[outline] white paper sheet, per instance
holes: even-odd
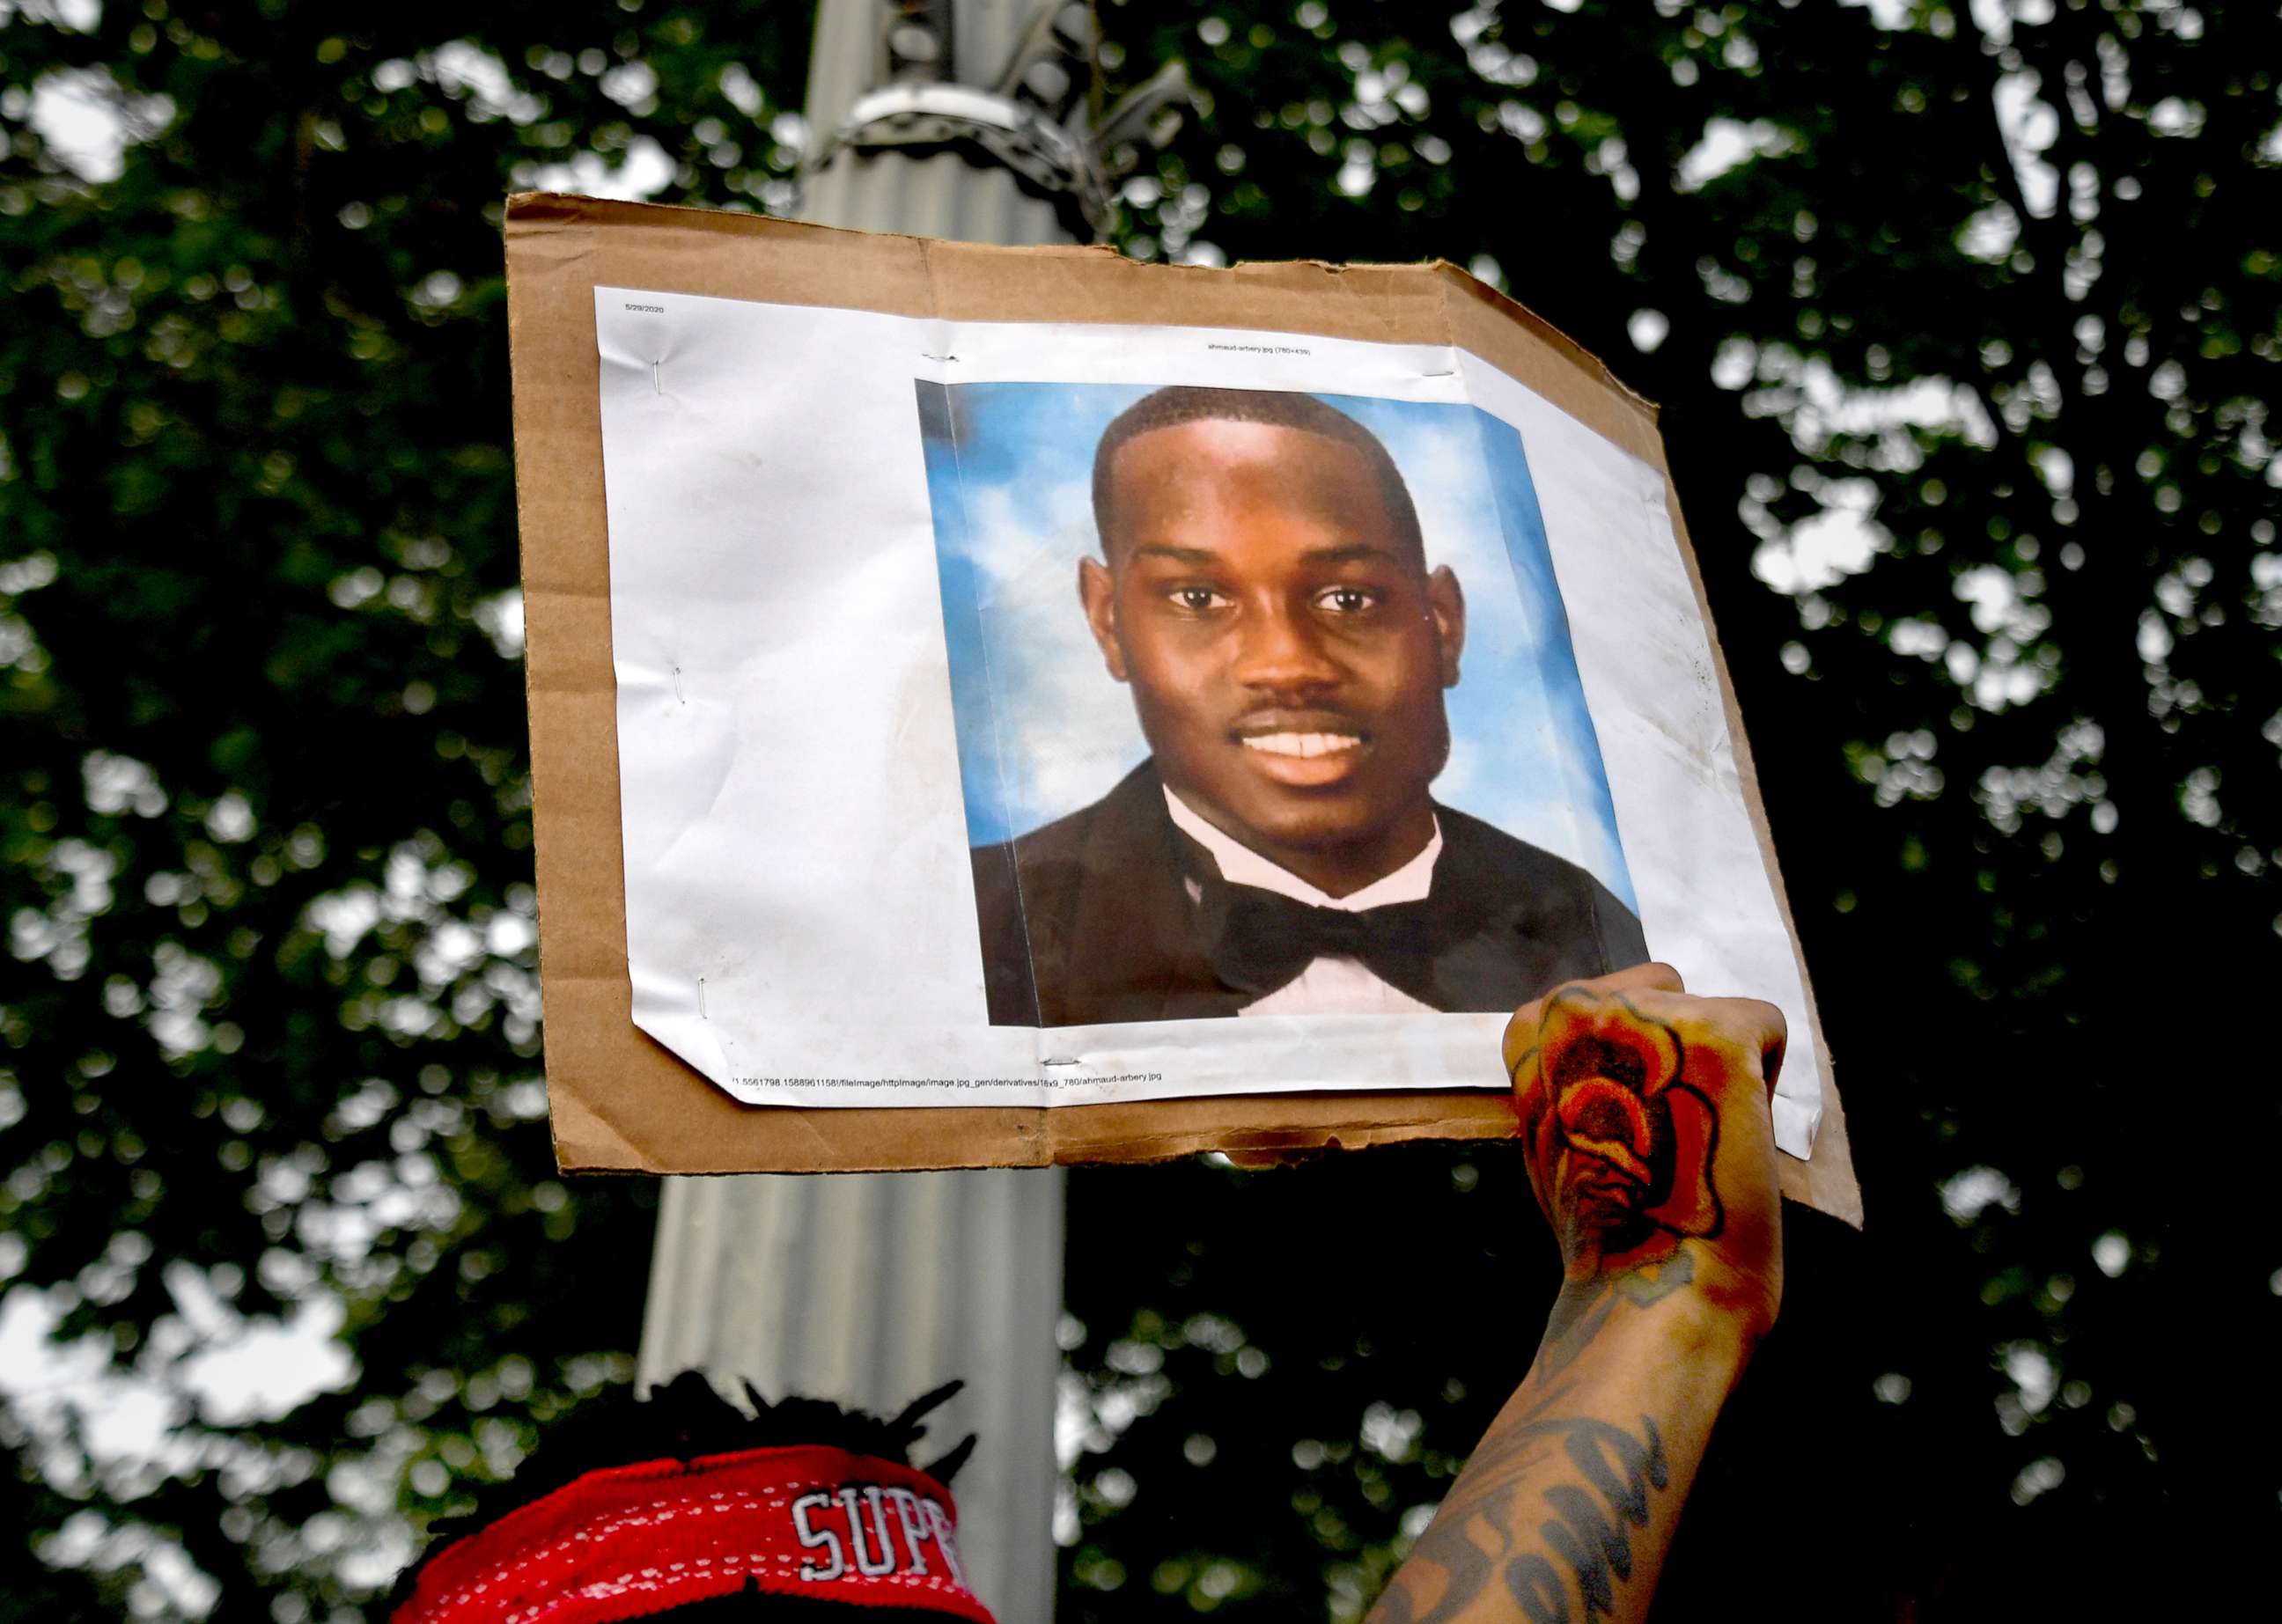
[[[1227,329],[954,323],[599,287],[596,298],[633,1013],[638,1025],[741,1101],[809,1106],[1036,1105],[1247,1092],[1507,1086],[1496,1059],[1502,1013],[1261,1016],[1041,1027],[989,1024],[969,846],[1021,830],[975,829],[975,786],[964,785],[938,543],[915,386],[1067,385],[1076,404],[1176,383],[1366,398],[1417,497],[1430,561],[1458,557],[1491,673],[1530,653],[1496,542],[1463,534],[1465,470],[1434,464],[1437,407],[1470,407],[1518,433],[1614,821],[1560,815],[1564,786],[1592,779],[1554,736],[1541,778],[1481,768],[1486,689],[1452,691],[1456,748],[1434,794],[1587,870],[1636,908],[1650,953],[1680,967],[1693,988],[1765,997],[1806,1032],[1805,988],[1744,804],[1708,644],[1656,473],[1471,353]],[[1012,819],[1091,802],[1143,753],[1127,696],[1087,653],[1074,586],[1078,556],[1094,553],[1073,465],[974,490],[968,521],[997,527],[972,550],[990,599],[1029,667],[1003,677],[1026,708],[1013,744],[1045,762],[1007,800]],[[1805,1157],[1820,1118],[1820,1058],[1796,1041],[1774,1102],[1778,1145]]]

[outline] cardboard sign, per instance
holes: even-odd
[[[1507,1138],[1515,1122],[1496,1055],[1505,1014],[1555,984],[1658,957],[1699,989],[1764,997],[1786,1010],[1794,1040],[1774,1108],[1786,1193],[1859,1223],[1843,1119],[1735,706],[1647,405],[1529,313],[1450,267],[1164,268],[1087,249],[996,249],[542,194],[511,200],[508,236],[549,1093],[562,1165],[667,1172],[870,1170],[1153,1160],[1215,1148],[1242,1160],[1420,1138]]]

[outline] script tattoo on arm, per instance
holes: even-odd
[[[1437,1526],[1448,1524],[1458,1536],[1420,1547],[1376,1612],[1373,1624],[1455,1624],[1487,1595],[1498,1613],[1509,1611],[1497,1598],[1509,1598],[1533,1624],[1581,1624],[1615,1614],[1619,1587],[1634,1574],[1634,1532],[1649,1527],[1657,1494],[1671,1483],[1661,1434],[1653,1419],[1642,1414],[1636,1430],[1587,1417],[1546,1417],[1498,1428],[1470,1467],[1481,1489],[1452,1496],[1437,1514]],[[1526,1504],[1529,1489],[1517,1479],[1556,1476],[1535,1493],[1540,1507]],[[1414,1611],[1421,1599],[1432,1596],[1423,1613]]]
[[[1632,1531],[1648,1527],[1651,1491],[1668,1488],[1669,1473],[1658,1430],[1651,1418],[1642,1415],[1638,1434],[1590,1418],[1547,1424],[1559,1432],[1566,1455],[1594,1492],[1572,1482],[1557,1483],[1544,1492],[1554,1514],[1537,1531],[1567,1567],[1567,1578],[1580,1594],[1584,1621],[1613,1612],[1615,1583],[1633,1577]],[[1539,1552],[1525,1551],[1516,1555],[1504,1574],[1507,1587],[1533,1624],[1568,1624],[1567,1590],[1552,1562]]]

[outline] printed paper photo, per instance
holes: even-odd
[[[1392,1015],[1510,1010],[1560,982],[1639,963],[1648,955],[1525,455],[1514,428],[1468,405],[1233,387],[918,383],[990,1021],[1044,1026],[1253,1015]]]

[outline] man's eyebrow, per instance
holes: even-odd
[[[1178,563],[1195,566],[1220,562],[1220,555],[1209,549],[1184,546],[1164,542],[1136,544],[1128,553],[1129,559],[1158,558]]]
[[[1377,542],[1358,541],[1341,545],[1311,549],[1302,555],[1306,561],[1315,564],[1331,564],[1389,560],[1402,561],[1405,555],[1398,549]]]

